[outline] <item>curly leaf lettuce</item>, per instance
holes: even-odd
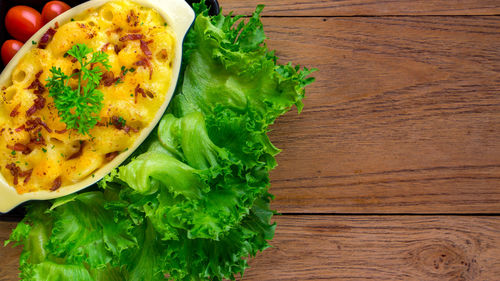
[[[88,192],[55,200],[50,204],[46,202],[38,202],[31,205],[25,218],[21,221],[13,232],[8,243],[14,241],[23,245],[23,250],[20,260],[21,280],[28,280],[121,280],[110,277],[116,274],[115,270],[109,270],[110,263],[117,265],[122,252],[137,247],[136,238],[129,234],[131,224],[126,221],[114,222],[113,214],[104,210],[104,197],[111,191],[101,192]],[[89,266],[93,270],[88,270]]]
[[[265,38],[259,15],[263,7],[259,6],[246,25],[243,21],[238,22],[241,17],[222,16],[208,17],[202,13],[197,17],[193,27],[194,32],[189,33],[186,51],[186,65],[182,82],[169,110],[176,116],[184,116],[192,112],[202,112],[207,120],[208,133],[216,145],[227,148],[248,167],[261,166],[269,171],[276,166],[274,157],[279,151],[269,140],[267,136],[268,126],[274,122],[276,118],[290,109],[292,105],[296,105],[300,112],[305,91],[304,87],[314,80],[306,77],[314,70],[302,69],[288,65],[277,65],[275,56],[268,50],[263,42]]]
[[[233,279],[248,267],[246,259],[269,247],[268,241],[274,237],[275,225],[270,223],[273,212],[269,208],[269,173],[276,165],[275,157],[279,150],[269,140],[267,133],[271,124],[294,105],[301,111],[305,88],[313,79],[306,77],[313,71],[288,65],[278,65],[276,57],[264,45],[265,34],[259,16],[262,6],[245,22],[238,16],[208,16],[206,7],[200,4],[195,6],[197,18],[185,41],[182,73],[174,99],[155,132],[129,160],[99,183],[100,189],[81,193],[49,202],[33,202],[28,214],[13,232],[9,241],[24,246],[20,262],[21,278],[25,280],[208,280]]]
[[[220,236],[239,223],[249,212],[255,200],[266,194],[269,182],[268,174],[261,169],[246,167],[226,149],[216,146],[209,138],[202,113],[194,112],[180,118],[167,114],[160,123],[158,133],[159,143],[166,143],[167,153],[149,151],[132,160],[128,165],[121,167],[114,178],[126,183],[131,188],[121,192],[123,201],[132,202],[133,207],[150,219],[156,229],[164,234],[164,238],[178,238],[181,230],[186,232],[188,238],[201,238],[219,240]],[[147,204],[136,199],[148,195]]]

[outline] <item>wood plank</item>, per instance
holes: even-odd
[[[500,213],[500,70],[500,17],[349,17],[345,18],[264,18],[269,47],[276,50],[282,62],[293,61],[302,65],[320,68],[316,74],[317,80],[308,90],[304,110],[301,115],[291,112],[278,120],[271,135],[272,142],[284,150],[278,157],[279,167],[272,174],[271,192],[277,196],[273,206],[279,211],[287,213],[343,212],[348,213],[468,213]]]
[[[275,218],[278,224],[276,236],[272,243],[273,247],[260,254],[250,262],[251,268],[246,272],[244,280],[369,280],[494,280],[500,273],[500,217],[448,216],[282,216]],[[17,264],[19,249],[0,248],[0,256],[3,262],[0,268],[0,281],[17,281]],[[7,238],[11,224],[0,222],[0,242]]]
[[[393,0],[389,1],[369,0],[341,0],[337,1],[327,0],[303,0],[299,1],[277,0],[249,0],[245,1],[235,0],[218,0],[224,12],[234,11],[238,14],[243,14],[250,15],[258,4],[264,4],[266,7],[264,11],[264,15],[269,16],[356,16],[411,15],[498,15],[500,12],[500,2],[497,0],[459,0],[455,1],[439,0],[430,1],[426,0]]]
[[[7,247],[3,247],[4,241],[8,239],[12,230],[13,230],[18,223],[12,222],[0,222],[0,259],[1,263],[0,268],[0,281],[8,281],[19,280],[18,275],[19,256],[21,252],[21,248],[19,247],[13,248],[9,246]]]
[[[283,216],[276,219],[278,223],[276,236],[272,243],[274,247],[265,251],[250,262],[252,267],[247,271],[244,280],[364,280],[424,280],[428,281],[457,280],[498,280],[500,273],[500,217],[431,216]]]

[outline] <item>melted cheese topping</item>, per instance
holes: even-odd
[[[158,110],[165,101],[165,96],[170,85],[175,39],[174,33],[157,11],[126,1],[108,3],[97,9],[91,9],[55,29],[56,32],[44,49],[35,47],[26,54],[14,70],[9,85],[1,85],[0,114],[0,171],[7,181],[21,193],[43,190],[55,190],[62,186],[76,183],[87,177],[92,176],[95,171],[132,145],[142,130],[149,126]],[[103,105],[100,115],[101,121],[90,131],[90,135],[82,135],[73,130],[65,130],[66,126],[59,118],[57,110],[46,88],[38,89],[36,79],[44,86],[53,66],[59,67],[68,75],[81,66],[65,53],[74,45],[84,43],[95,51],[102,50],[108,54],[111,68],[103,77],[98,88],[104,95]],[[28,114],[40,96],[46,101],[42,108]]]

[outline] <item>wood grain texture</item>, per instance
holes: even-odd
[[[257,4],[264,4],[266,7],[264,11],[264,16],[362,16],[366,15],[371,16],[404,15],[496,15],[500,14],[500,2],[497,0],[458,0],[454,1],[444,0],[382,0],[303,0],[299,1],[279,0],[250,0],[246,1],[236,0],[218,0],[224,12],[234,11],[238,14],[252,14]]]
[[[496,281],[500,275],[500,217],[427,216],[284,216],[276,219],[278,224],[276,236],[272,243],[274,247],[265,251],[250,262],[251,267],[246,273],[244,280],[272,281],[281,280],[413,280],[417,281],[480,280]]]
[[[276,218],[278,225],[276,236],[272,243],[273,247],[260,254],[250,262],[251,268],[246,272],[244,280],[250,281],[281,280],[432,280],[493,280],[500,275],[500,217],[438,216],[282,216]],[[2,261],[0,268],[0,281],[17,281],[17,264],[19,249],[0,248],[0,257]],[[12,225],[0,222],[0,242],[6,238]]]
[[[21,251],[21,247],[12,248],[9,246],[3,248],[4,241],[8,239],[12,230],[18,224],[13,222],[0,222],[0,281],[15,281],[19,280],[18,273],[19,258]]]
[[[250,14],[258,3],[266,4],[264,23],[269,39],[268,46],[276,50],[281,62],[293,61],[302,65],[319,68],[316,81],[308,90],[303,114],[288,113],[273,126],[270,139],[284,151],[278,157],[279,166],[271,175],[272,183],[271,192],[277,196],[272,206],[282,213],[309,213],[317,215],[287,215],[274,218],[278,224],[273,246],[253,260],[243,280],[478,280],[497,281],[500,273],[500,216],[385,215],[375,216],[369,213],[500,213],[500,61],[500,16],[500,2],[496,0],[459,0],[455,1],[395,0],[285,1],[219,0],[225,12],[235,10],[236,14]],[[20,248],[0,248],[0,281],[16,281]],[[0,244],[7,238],[14,224],[0,221]],[[323,213],[358,213],[363,215],[327,215]]]
[[[351,17],[345,18],[265,18],[264,22],[269,39],[268,46],[276,51],[282,62],[292,60],[296,63],[320,69],[315,75],[318,80],[308,88],[303,114],[291,112],[278,120],[270,139],[283,151],[278,157],[279,166],[272,174],[271,192],[277,196],[273,206],[283,213],[395,213],[500,213],[500,70],[500,17]]]

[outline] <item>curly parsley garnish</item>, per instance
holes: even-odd
[[[79,63],[81,67],[80,70],[70,75],[66,75],[61,69],[53,66],[50,70],[52,76],[48,78],[46,86],[49,90],[49,95],[54,99],[54,103],[62,122],[66,123],[68,129],[75,129],[81,134],[85,135],[96,125],[99,120],[99,113],[102,108],[102,104],[103,96],[102,92],[96,89],[99,84],[102,77],[102,70],[97,64],[104,66],[108,70],[111,68],[107,54],[101,51],[95,52],[85,44],[76,44],[66,53],[74,57]],[[74,89],[68,85],[70,78],[78,75],[78,87]],[[87,58],[90,53],[92,58]]]

